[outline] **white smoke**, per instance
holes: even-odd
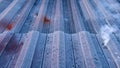
[[[112,34],[112,33],[117,31],[118,30],[116,26],[115,25],[111,26],[105,25],[101,27],[101,38],[103,39],[104,45],[108,45],[107,44],[109,41],[111,37],[110,38],[110,34]]]

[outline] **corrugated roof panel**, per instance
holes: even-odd
[[[119,21],[120,15],[120,10],[119,8],[120,4],[118,0],[117,1],[111,0],[0,0],[0,68],[119,68],[120,66],[120,29],[120,19]]]

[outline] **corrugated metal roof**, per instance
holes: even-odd
[[[119,7],[120,5],[120,1],[118,0],[0,0],[0,68],[120,68],[120,34],[119,30],[120,26],[120,11]]]

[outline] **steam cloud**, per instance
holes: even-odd
[[[115,25],[111,26],[107,25],[105,25],[101,27],[101,38],[103,39],[104,45],[107,45],[108,41],[109,43],[110,38],[110,34],[112,34],[112,33],[117,31],[118,30],[116,26]]]

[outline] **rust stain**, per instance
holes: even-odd
[[[11,42],[8,43],[10,43],[5,50],[6,52],[11,53],[11,52],[16,53],[20,51],[21,50],[21,46],[25,43],[19,41],[19,39],[18,41],[16,37],[13,37]],[[20,43],[19,44],[19,42],[20,42]]]
[[[50,19],[48,19],[45,15],[43,18],[43,22],[46,23],[50,23]]]
[[[3,29],[11,30],[13,27],[12,21],[10,24],[7,20],[3,20],[1,21],[0,22],[0,28]]]
[[[12,24],[8,24],[7,29],[10,30],[12,29],[13,25]]]

